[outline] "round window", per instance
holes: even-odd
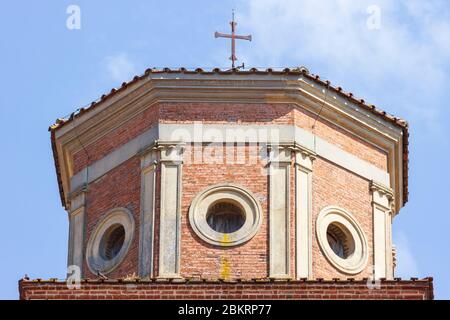
[[[90,235],[86,250],[86,258],[88,266],[92,273],[97,274],[97,272],[107,273],[112,271],[122,262],[126,255],[131,244],[134,232],[134,220],[130,211],[124,208],[116,208],[105,214],[105,216],[97,225]]]
[[[216,203],[210,206],[207,213],[206,219],[209,226],[214,230],[220,233],[230,233],[234,232],[238,230],[244,225],[245,219],[245,215],[243,211],[239,206],[232,203],[224,201]]]
[[[104,234],[100,243],[100,254],[104,260],[110,260],[117,256],[123,246],[125,238],[125,230],[123,226],[119,224],[114,224],[107,229]]]
[[[343,259],[347,259],[353,254],[355,247],[354,241],[350,233],[344,226],[337,223],[330,223],[327,230],[327,237],[328,243],[334,253],[339,257]]]
[[[248,190],[240,186],[229,184],[220,184],[211,186],[200,192],[193,200],[189,210],[189,218],[191,226],[195,233],[203,240],[211,244],[221,246],[229,246],[238,245],[251,239],[257,232],[262,221],[262,209],[256,197]]]
[[[324,255],[331,264],[342,272],[349,274],[356,274],[362,271],[366,266],[368,262],[368,247],[365,235],[359,224],[351,214],[340,208],[331,206],[323,209],[318,216],[316,222],[316,229],[317,239]]]

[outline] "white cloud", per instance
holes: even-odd
[[[419,271],[417,263],[410,247],[409,241],[406,236],[403,232],[398,232],[395,237],[394,243],[396,247],[397,255],[396,253],[397,259],[397,266],[395,272],[395,276],[404,278],[417,277],[419,276]]]
[[[414,0],[402,1],[378,0],[374,1],[360,0],[325,0],[321,1],[305,0],[253,0],[241,3],[243,10],[239,11],[238,19],[241,31],[254,34],[252,45],[241,49],[238,55],[246,58],[246,66],[290,66],[301,65],[307,62],[314,65],[319,65],[321,70],[311,70],[320,74],[350,74],[353,78],[357,77],[375,91],[393,87],[390,91],[394,99],[390,99],[395,106],[394,110],[389,110],[407,118],[421,119],[430,129],[439,121],[440,111],[439,103],[449,78],[448,74],[450,54],[450,8],[445,1],[430,1]],[[381,28],[377,30],[369,30],[366,23],[369,15],[366,11],[370,5],[377,5],[381,11]],[[294,65],[286,65],[287,60]]]
[[[104,61],[106,69],[108,76],[112,81],[117,82],[121,82],[128,81],[137,73],[135,65],[125,53],[121,53],[119,54],[106,57]]]

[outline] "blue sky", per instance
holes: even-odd
[[[448,208],[450,148],[450,113],[448,108],[450,71],[450,4],[446,1],[391,1],[387,0],[295,1],[256,0],[244,1],[43,1],[16,1],[3,2],[0,14],[0,131],[2,156],[0,160],[0,197],[2,201],[0,243],[2,254],[0,269],[0,298],[18,299],[17,282],[25,273],[34,278],[65,277],[67,251],[67,215],[60,203],[47,127],[57,118],[68,114],[149,67],[229,67],[229,41],[213,38],[214,31],[228,32],[231,9],[235,7],[239,33],[253,35],[253,42],[238,43],[237,57],[249,67],[292,67],[304,65],[311,71],[385,110],[410,122],[410,200],[394,221],[394,239],[398,253],[397,276],[434,276],[436,298],[450,299],[450,255],[449,246],[450,212]],[[70,30],[66,27],[67,7],[73,3],[81,8],[81,29]]]

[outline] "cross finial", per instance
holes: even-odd
[[[237,24],[234,20],[234,8],[232,11],[232,21],[230,22],[231,28],[231,34],[226,34],[220,33],[216,31],[215,34],[215,38],[221,37],[226,38],[230,38],[231,40],[231,54],[230,59],[232,62],[232,67],[234,70],[235,66],[235,62],[237,58],[235,54],[235,41],[236,39],[252,41],[252,36],[250,35],[245,36],[237,35],[235,33],[235,28]]]

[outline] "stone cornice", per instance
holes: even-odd
[[[96,113],[90,112],[85,114],[68,125],[56,131],[56,139],[60,138],[66,143],[75,139],[81,141],[86,146],[156,103],[165,102],[182,102],[190,103],[194,102],[253,103],[291,103],[296,104],[303,108],[307,106],[309,110],[315,112],[322,108],[321,117],[344,127],[344,122],[352,126],[351,133],[356,134],[354,130],[355,120],[364,127],[364,131],[376,132],[391,141],[397,141],[402,131],[386,121],[380,119],[367,111],[340,100],[335,96],[331,96],[325,101],[325,94],[310,84],[306,84],[299,80],[295,82],[296,88],[283,82],[277,82],[265,80],[240,80],[238,85],[233,81],[228,81],[188,80],[168,80],[160,79],[155,82],[145,82],[133,92],[123,92],[115,101],[111,101],[108,105],[97,109]],[[81,147],[76,140],[74,151]],[[173,81],[173,85],[168,85],[167,81]],[[108,112],[102,111],[108,107]],[[273,85],[267,85],[267,81]],[[259,83],[265,83],[264,87]]]
[[[354,104],[349,102],[335,94],[323,91],[320,86],[303,76],[275,77],[239,76],[235,78],[217,77],[206,78],[192,75],[192,77],[181,76],[177,77],[157,76],[136,83],[92,111],[84,113],[71,123],[55,131],[55,144],[58,158],[63,189],[67,192],[68,185],[67,181],[73,175],[71,165],[73,154],[81,149],[80,141],[85,147],[139,114],[161,102],[191,102],[202,103],[206,102],[243,103],[288,103],[315,113],[322,109],[320,117],[327,120],[373,145],[388,152],[388,165],[391,176],[391,185],[395,186],[398,211],[402,204],[402,196],[403,144],[402,130],[391,123]]]

